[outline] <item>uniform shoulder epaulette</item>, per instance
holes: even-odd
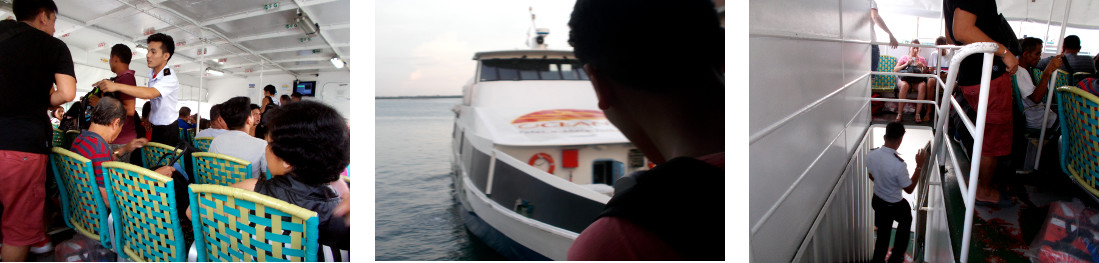
[[[171,75],[170,69],[168,68],[164,68],[163,73],[164,71],[164,76],[168,76]]]
[[[902,162],[904,162],[904,158],[903,160],[898,153],[895,153],[894,156],[899,160]]]

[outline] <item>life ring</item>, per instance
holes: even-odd
[[[529,159],[528,164],[532,166],[535,166],[536,161],[539,159],[543,159],[547,161],[549,165],[548,173],[553,174],[554,172],[555,164],[553,159],[549,154],[543,153],[540,152],[535,154]]]

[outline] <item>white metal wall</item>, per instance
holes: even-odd
[[[870,121],[868,103],[870,78],[866,75],[870,69],[870,0],[777,0],[773,1],[750,1],[750,40],[749,104],[750,110],[749,133],[754,136],[766,128],[851,83],[851,87],[841,91],[806,113],[792,119],[785,125],[750,145],[750,240],[753,260],[764,262],[792,261],[843,173],[848,172],[844,184],[866,177],[857,175],[862,169],[861,160],[852,162],[852,158],[856,157]],[[820,231],[831,231],[828,238],[857,234],[860,226],[850,222],[871,222],[869,205],[862,211],[829,214],[816,229]],[[870,188],[857,184],[839,189],[851,192],[838,195],[834,202],[868,202]],[[845,240],[826,240],[819,237],[811,247],[825,245],[869,246],[872,251],[872,244],[850,244]],[[830,248],[801,258],[812,262],[820,255],[837,252]],[[854,258],[869,258],[871,251],[855,250]],[[826,210],[843,209],[845,205],[834,203]]]

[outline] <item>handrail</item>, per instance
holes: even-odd
[[[842,87],[834,91],[790,115],[756,133],[750,137],[749,145],[753,144],[774,131],[790,122],[793,119],[820,106],[823,102],[844,91],[858,82],[870,76],[870,72],[865,74],[846,84]]]
[[[992,65],[994,53],[999,47],[998,43],[988,42],[980,42],[966,45],[961,48],[956,55],[952,58],[943,95],[943,100],[950,99],[955,103],[950,95],[955,87],[959,68],[962,60],[971,55],[984,52],[979,98],[977,102],[969,102],[979,105],[977,109],[976,129],[972,134],[974,138],[972,159],[969,174],[969,180],[964,202],[966,206],[965,222],[963,226],[961,256],[957,259],[961,262],[968,262],[969,248],[972,235],[972,228],[975,199],[978,182],[978,175],[983,144],[987,112],[987,105],[991,80]],[[936,146],[944,142],[944,128],[936,129],[930,156],[935,156],[940,148]],[[945,127],[948,108],[946,103],[941,103],[935,127]],[[958,114],[959,119],[968,120],[968,116],[964,114]],[[962,179],[960,173],[955,172],[955,175]]]
[[[964,116],[967,118],[959,118],[964,125],[965,127],[972,135],[973,132],[974,134],[976,129],[974,124],[968,118],[968,116]],[[965,111],[961,107],[959,103],[954,97],[949,97],[951,104],[957,112],[964,113]]]
[[[1052,76],[1050,76],[1050,80],[1047,84],[1047,95],[1045,111],[1043,113],[1043,120],[1039,138],[1039,141],[1035,160],[1035,164],[1034,168],[1035,170],[1039,169],[1042,151],[1044,144],[1044,138],[1048,126],[1049,118],[1049,113],[1051,109],[1052,100],[1053,96],[1053,91],[1055,90],[1056,80],[1058,75],[1068,73],[1061,70],[1056,70]]]

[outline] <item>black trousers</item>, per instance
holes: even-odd
[[[912,222],[911,207],[907,201],[903,199],[895,203],[886,202],[875,195],[872,200],[872,207],[875,212],[875,217],[874,221],[877,228],[877,238],[875,245],[872,262],[885,262],[886,251],[889,247],[892,228],[892,224],[895,220],[898,223],[895,240],[890,258],[888,262],[904,262],[904,257],[909,241],[911,224]]]
[[[179,140],[179,126],[174,122],[168,125],[153,125],[152,137],[149,141],[161,143],[170,146],[175,147]]]

